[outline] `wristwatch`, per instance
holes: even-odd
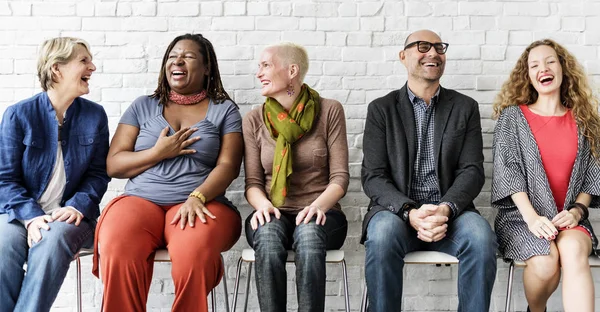
[[[417,208],[416,205],[407,203],[402,206],[402,211],[401,209],[400,217],[403,221],[408,222],[409,222],[409,215],[410,211]]]

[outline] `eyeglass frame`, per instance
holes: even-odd
[[[416,45],[417,46],[417,50],[421,53],[428,53],[433,46],[437,54],[444,54],[446,53],[449,46],[449,43],[439,42],[434,43],[426,41],[418,40],[419,41],[415,41],[408,44],[404,47],[404,51]],[[428,50],[424,51],[421,51],[420,47],[421,43],[426,43],[430,45]],[[436,45],[439,46],[441,45],[443,49],[441,53],[436,47]]]

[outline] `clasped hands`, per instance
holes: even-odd
[[[409,216],[410,225],[417,231],[417,237],[424,242],[437,242],[445,237],[448,227],[447,223],[449,219],[448,216],[451,212],[450,206],[442,205],[424,204],[420,208],[411,210]]]
[[[48,223],[55,222],[53,221],[65,222],[69,224],[75,222],[74,225],[78,227],[83,218],[83,214],[71,206],[66,206],[68,207],[63,207],[56,210],[50,215],[44,215],[33,218],[27,225],[27,243],[30,248],[34,243],[38,243],[42,238],[41,229],[48,231],[50,227]]]
[[[529,220],[525,220],[528,226],[528,229],[537,237],[541,239],[554,240],[558,234],[558,229],[570,229],[576,227],[581,219],[581,215],[578,209],[573,209],[569,210],[564,210],[557,214],[551,221],[546,217],[537,215]]]

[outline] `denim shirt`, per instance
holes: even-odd
[[[67,179],[61,205],[74,207],[90,220],[95,220],[99,215],[99,204],[110,180],[106,172],[106,160],[109,143],[108,118],[102,106],[82,98],[76,98],[71,106],[67,110],[59,138],[59,129],[55,111],[47,94],[43,92],[7,108],[0,124],[0,214],[9,214],[8,221],[31,219],[45,214],[41,207],[37,202],[49,183],[56,158],[58,144],[62,145],[65,169]]]

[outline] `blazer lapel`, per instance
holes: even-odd
[[[407,147],[408,149],[409,164],[415,164],[416,154],[416,126],[413,105],[410,101],[408,97],[407,84],[405,84],[404,87],[399,90],[398,94],[397,103],[398,101],[397,110],[398,114],[403,125],[406,138],[408,145]],[[409,169],[410,174],[408,179],[411,179],[413,170],[413,166],[411,165]]]
[[[440,91],[436,105],[435,109],[434,132],[434,155],[436,167],[436,173],[438,166],[439,159],[439,155],[441,148],[442,140],[454,103],[451,95],[447,93],[444,88],[440,87]]]

